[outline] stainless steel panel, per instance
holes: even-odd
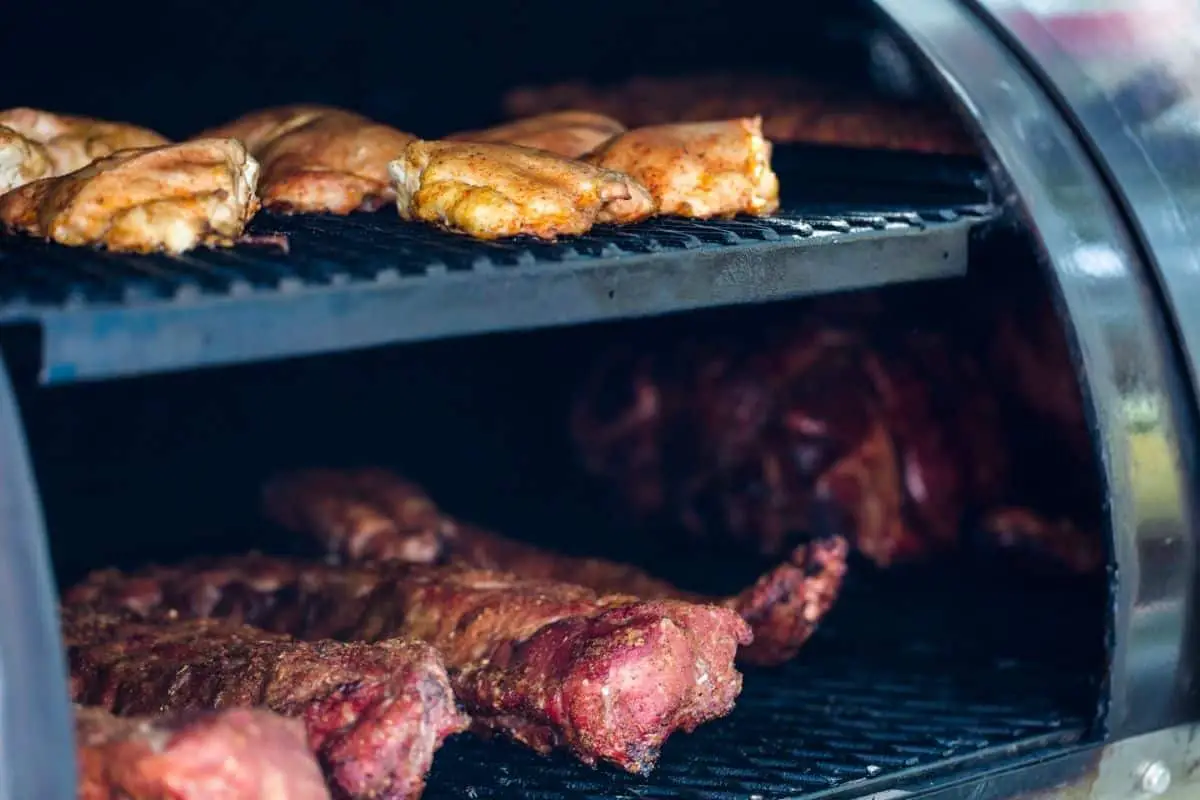
[[[1115,557],[1113,626],[1108,703],[1104,719],[1110,736],[1121,737],[1170,725],[1187,715],[1193,669],[1189,640],[1196,526],[1188,467],[1194,436],[1190,402],[1172,352],[1169,326],[1162,313],[1154,283],[1120,211],[1093,161],[1037,80],[978,14],[951,0],[878,0],[878,4],[922,51],[983,136],[1011,205],[1031,226],[1042,246],[1045,264],[1057,288],[1064,319],[1075,345],[1082,382],[1090,401],[1096,448],[1109,491],[1109,520]]]
[[[1008,35],[1043,78],[1077,124],[1088,146],[1113,180],[1160,279],[1185,351],[1194,387],[1200,388],[1200,193],[1200,4],[1187,0],[977,0],[984,13]]]

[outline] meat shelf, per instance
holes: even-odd
[[[981,166],[969,160],[785,146],[774,159],[785,189],[783,212],[771,218],[704,221],[661,219],[623,228],[601,226],[588,235],[548,244],[530,240],[477,242],[399,220],[392,209],[347,217],[258,215],[251,233],[285,235],[289,249],[247,244],[228,251],[198,251],[182,256],[128,256],[71,249],[18,237],[0,237],[0,325],[33,324],[40,329],[38,364],[42,383],[55,384],[352,349],[399,342],[659,314],[961,275],[966,271],[970,231],[994,216]]]

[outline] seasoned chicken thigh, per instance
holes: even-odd
[[[539,149],[568,158],[579,158],[627,129],[621,123],[607,116],[585,111],[562,111],[544,114],[500,125],[486,130],[462,132],[446,137],[449,141],[467,141],[487,143],[504,143]]]
[[[43,146],[52,168],[45,176],[68,174],[121,149],[153,147],[168,144],[169,140],[156,132],[130,124],[57,114],[30,108],[14,108],[0,111],[0,124]]]
[[[0,194],[48,175],[52,169],[49,156],[44,146],[25,137],[13,130],[4,126],[0,126]]]
[[[402,219],[424,221],[479,238],[490,239],[526,234],[545,239],[585,233],[597,222],[630,223],[653,215],[656,205],[645,188],[626,175],[536,150],[512,145],[457,142],[414,141],[389,168],[396,185],[398,210]]]
[[[323,115],[335,113],[347,113],[335,108],[321,105],[296,104],[269,108],[248,113],[232,121],[204,131],[192,138],[235,138],[242,142],[253,156],[267,144]]]
[[[221,127],[204,132],[201,137],[229,137],[241,140],[263,166],[259,192],[264,207],[286,213],[323,213],[347,214],[357,210],[375,210],[392,201],[395,195],[388,177],[387,163],[398,157],[413,136],[350,111],[314,105],[295,105],[268,109],[252,113]]]
[[[95,245],[114,250],[136,252],[166,251],[178,254],[200,245],[227,246],[234,244],[259,206],[255,190],[259,167],[240,142],[232,139],[215,139],[117,152],[69,175],[43,179],[23,186],[0,197],[0,221],[6,228],[73,246]]]
[[[766,215],[778,209],[779,182],[770,165],[771,143],[763,137],[761,119],[754,117],[715,122],[670,124],[641,128],[619,135],[587,156],[585,160],[598,166],[627,173],[648,188],[663,214],[700,218],[733,216],[739,213]]]

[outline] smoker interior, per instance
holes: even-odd
[[[261,523],[256,493],[265,477],[287,467],[385,465],[421,481],[453,514],[560,549],[634,561],[689,587],[716,591],[742,585],[763,566],[733,547],[695,545],[669,529],[649,535],[624,526],[579,468],[566,434],[566,410],[581,370],[613,339],[673,336],[682,328],[753,325],[805,315],[819,299],[645,320],[460,338],[333,355],[59,387],[35,387],[37,341],[8,341],[59,583],[67,586],[89,570],[248,550],[307,554],[306,547]],[[914,103],[943,102],[918,71],[882,82],[875,47],[882,25],[867,4],[761,3],[752,10],[716,0],[608,4],[603,10],[528,2],[519,20],[505,3],[447,7],[348,0],[277,3],[189,2],[162,6],[134,0],[117,15],[95,4],[58,2],[6,9],[0,47],[14,62],[40,64],[0,81],[0,106],[29,105],[135,121],[178,137],[259,106],[306,100],[344,105],[428,137],[497,121],[501,94],[514,86],[585,78],[605,85],[639,74],[668,75],[729,69],[814,76],[841,91],[869,95],[902,94]],[[928,788],[1016,759],[1033,759],[1100,735],[1108,596],[1106,581],[1031,572],[988,558],[957,556],[885,573],[855,561],[842,599],[797,660],[776,670],[747,670],[744,693],[731,717],[669,740],[657,771],[644,778],[584,767],[564,756],[539,757],[504,742],[457,737],[439,753],[426,797],[612,797],[697,798],[862,795],[896,786]],[[921,301],[930,315],[969,313],[974,299],[1002,285],[1043,293],[1031,244],[1010,225],[995,225],[973,238],[968,278],[877,291],[884,302]],[[804,178],[785,181],[784,192],[807,202],[841,201],[824,211],[933,208],[964,196],[937,177],[950,162],[931,160],[881,195],[862,191],[869,157],[828,162],[817,152]],[[11,261],[95,275],[130,266],[76,261],[62,251],[23,243]],[[327,248],[315,265],[336,263],[342,230],[314,234]],[[360,253],[381,250],[362,220],[353,223]],[[129,300],[128,285],[103,278],[104,302]],[[269,275],[288,259],[266,257],[254,267]],[[941,186],[932,198],[911,193],[917,184]],[[40,56],[50,40],[57,56]],[[27,271],[14,292],[30,287]]]
[[[175,561],[192,555],[260,551],[314,555],[307,545],[272,529],[260,520],[256,495],[265,477],[289,467],[386,465],[421,481],[444,507],[463,517],[567,552],[598,554],[636,562],[691,588],[718,591],[744,585],[762,565],[734,546],[690,544],[677,531],[634,532],[580,469],[567,435],[567,410],[583,369],[605,348],[620,340],[662,340],[701,328],[735,329],[799,318],[836,297],[790,303],[408,345],[350,354],[65,387],[26,389],[21,393],[59,581],[67,586],[93,567]],[[938,783],[998,762],[1033,757],[1095,737],[1105,658],[1106,583],[1025,568],[989,557],[963,555],[884,572],[856,560],[843,598],[799,657],[783,668],[747,670],[743,696],[731,717],[669,740],[658,770],[645,779],[582,766],[566,756],[538,757],[506,743],[458,737],[437,758],[428,797],[789,797]],[[917,303],[924,315],[971,315],[973,297],[994,290],[998,271],[1007,283],[1042,292],[1027,244],[1010,231],[997,230],[975,242],[976,259],[969,278],[876,291],[883,303]]]
[[[15,61],[38,64],[37,69],[17,70],[0,85],[0,107],[28,105],[139,122],[173,137],[185,136],[254,108],[289,102],[320,102],[347,106],[430,138],[499,120],[503,93],[515,87],[581,79],[611,85],[636,75],[672,75],[725,70],[810,75],[848,92],[869,93],[875,68],[869,48],[881,22],[870,3],[764,2],[749,10],[727,0],[665,0],[655,3],[615,0],[600,10],[542,0],[523,3],[519,15],[508,4],[475,2],[455,6],[346,0],[333,7],[323,0],[251,3],[182,0],[165,7],[150,0],[130,0],[116,16],[82,0],[53,0],[35,7],[12,9],[0,34],[0,47]],[[928,83],[915,74],[912,92],[928,91]],[[54,42],[54,59],[43,58],[47,41]]]

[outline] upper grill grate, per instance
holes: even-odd
[[[397,342],[657,314],[960,275],[966,271],[969,230],[994,214],[977,170],[950,169],[942,162],[890,154],[831,155],[781,148],[777,163],[785,189],[783,212],[772,218],[701,221],[658,219],[627,227],[602,226],[583,236],[548,243],[527,239],[483,243],[399,220],[393,209],[347,217],[258,215],[250,232],[287,237],[288,251],[262,244],[184,254],[135,256],[62,247],[21,237],[0,237],[0,323],[34,322],[43,328],[42,379],[63,382],[332,351]]]

